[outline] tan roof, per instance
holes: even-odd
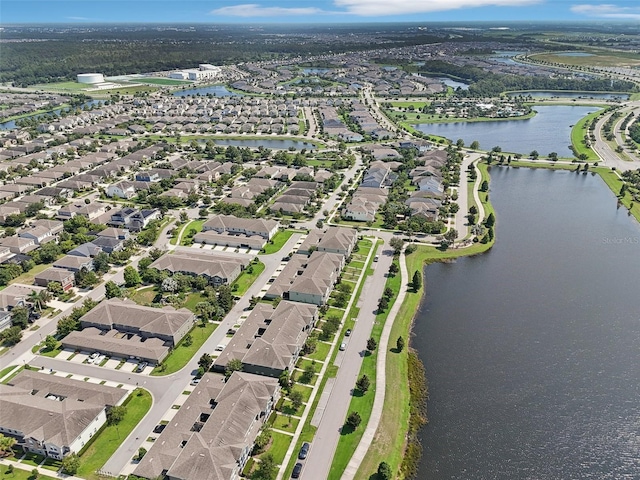
[[[239,459],[245,451],[251,448],[262,423],[256,420],[276,398],[279,389],[277,379],[264,377],[242,372],[234,372],[225,384],[221,375],[210,373],[205,374],[199,383],[136,468],[133,474],[147,478],[157,478],[165,469],[169,478],[189,480],[219,480],[228,479],[237,472]]]
[[[0,385],[0,426],[22,432],[25,437],[30,437],[59,446],[69,446],[91,423],[106,405],[116,405],[127,395],[127,391],[119,389],[51,375],[23,370],[6,385]]]
[[[80,319],[81,324],[100,325],[109,330],[123,326],[153,335],[168,335],[173,336],[184,324],[193,320],[195,314],[184,308],[176,310],[172,307],[157,308],[141,306],[132,301],[127,299],[112,298],[102,302]]]
[[[151,268],[155,268],[159,270],[167,270],[171,272],[186,272],[198,275],[205,275],[211,278],[218,277],[232,282],[240,272],[239,265],[244,266],[248,264],[248,260],[220,255],[185,253],[181,252],[179,253],[164,255],[148,266]]]

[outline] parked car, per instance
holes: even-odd
[[[291,477],[292,478],[299,478],[302,470],[303,464],[298,462],[298,463],[295,464]]]
[[[159,424],[154,427],[153,433],[162,433],[166,426],[167,425],[161,424]]]
[[[339,348],[340,351],[345,351],[346,349],[346,343],[342,342]]]
[[[148,366],[148,362],[142,362],[140,363],[139,363],[135,370],[136,373],[140,373]]]
[[[225,347],[223,346],[225,345],[217,345],[215,349],[215,351],[223,351]]]
[[[190,384],[193,386],[197,385],[200,381],[201,379],[199,378],[195,378],[191,380]]]
[[[92,360],[96,359],[99,355],[99,353],[97,352],[93,352],[89,357],[90,360]]]
[[[347,329],[345,333],[345,336],[348,337],[350,336],[352,332],[351,329]]]
[[[310,448],[310,444],[308,442],[304,442],[300,450],[298,455],[298,459],[302,460],[306,459],[307,456]]]

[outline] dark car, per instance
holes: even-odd
[[[310,448],[310,444],[308,442],[304,442],[300,450],[298,455],[298,459],[303,460],[307,457]]]
[[[347,329],[345,333],[346,338],[347,337],[350,336],[352,332],[351,329]]]
[[[158,425],[157,424],[153,431],[155,433],[162,433],[166,426],[167,425],[161,424]]]
[[[302,463],[299,463],[299,462],[295,464],[291,477],[292,478],[299,478],[303,467]]]

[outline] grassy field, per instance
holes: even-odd
[[[632,68],[640,66],[640,60],[636,54],[619,52],[611,52],[607,51],[606,54],[596,50],[587,52],[593,54],[588,56],[567,56],[551,53],[545,53],[530,55],[532,59],[554,63],[576,66],[589,66],[624,67]]]
[[[283,461],[285,456],[293,437],[282,433],[276,432],[272,432],[272,442],[267,451],[260,455],[260,457],[267,454],[271,454],[277,464],[281,464]]]
[[[265,265],[261,262],[256,263],[251,263],[249,267],[247,267],[233,283],[232,288],[234,295],[240,296],[244,295],[249,288],[255,281],[261,273],[265,270]],[[251,273],[247,272],[250,268]]]
[[[175,79],[166,78],[146,77],[136,78],[133,81],[141,83],[146,83],[156,85],[167,86],[184,85],[188,85],[192,83],[191,81]]]
[[[572,144],[575,149],[578,156],[584,153],[588,156],[588,161],[597,161],[599,158],[592,148],[586,146],[584,142],[584,137],[588,135],[588,126],[597,117],[601,114],[601,109],[580,119],[574,126],[571,131],[571,140]]]
[[[272,238],[262,249],[261,253],[266,254],[272,254],[278,252],[290,238],[295,232],[294,230],[279,230]]]
[[[135,291],[129,295],[129,299],[141,305],[147,305],[151,304],[159,292],[156,286],[149,286]]]
[[[160,366],[156,367],[150,374],[154,376],[162,376],[171,374],[176,372],[183,368],[213,332],[217,328],[217,324],[209,323],[203,327],[199,324],[194,327],[191,331],[192,342],[190,346],[185,346],[182,340],[171,352],[163,362],[164,368]]]
[[[61,82],[42,84],[37,84],[28,88],[36,90],[53,91],[59,91],[75,93],[82,93],[82,91],[91,87],[87,84],[83,84],[73,81],[68,81],[66,82]]]
[[[132,393],[129,401],[126,405],[126,413],[122,421],[117,425],[107,426],[103,428],[85,448],[80,455],[81,463],[77,475],[92,480],[97,477],[94,472],[101,468],[121,444],[121,443],[133,430],[150,409],[152,404],[151,394],[147,391],[142,389],[138,389]]]

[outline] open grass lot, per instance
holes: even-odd
[[[111,95],[133,95],[136,93],[148,93],[155,92],[158,88],[148,85],[140,85],[136,86],[124,86],[119,88],[89,92],[87,93],[94,97],[108,97]]]
[[[324,361],[328,354],[330,347],[328,343],[318,342],[316,346],[316,351],[311,354],[305,356],[305,357],[313,360],[317,360]]]
[[[283,461],[287,450],[292,440],[291,436],[282,433],[276,432],[272,432],[272,442],[267,451],[260,455],[259,458],[263,456],[268,453],[272,454],[274,459],[277,464],[281,464]]]
[[[159,292],[155,286],[149,286],[135,291],[130,294],[128,298],[133,301],[140,305],[147,305],[151,304]]]
[[[7,474],[7,465],[0,465],[0,473],[3,479],[20,480],[32,480],[32,475],[30,470],[23,470],[19,468],[14,468],[13,473]],[[55,478],[47,476],[41,475],[37,478],[40,480],[55,480]]]
[[[584,53],[592,53],[588,56],[568,56],[551,53],[546,53],[530,55],[531,58],[538,60],[554,63],[577,66],[596,66],[619,67],[635,67],[640,66],[640,60],[636,54],[630,53],[606,51],[606,53],[596,50],[592,50]]]
[[[189,346],[184,345],[184,341],[181,341],[171,352],[164,361],[162,366],[155,367],[150,375],[159,376],[168,375],[177,372],[185,366],[206,340],[217,327],[217,324],[209,323],[203,327],[199,324],[194,327],[190,332],[192,339],[192,344]]]
[[[232,284],[232,289],[234,294],[240,296],[244,295],[249,288],[255,281],[261,273],[265,270],[265,265],[261,262],[256,263],[251,263],[240,275]]]
[[[183,85],[188,85],[192,83],[191,81],[183,80],[158,77],[143,77],[141,78],[135,78],[134,81],[141,83],[146,83],[156,85],[166,86]]]
[[[101,468],[121,444],[121,443],[130,433],[151,408],[152,400],[151,394],[147,391],[142,389],[138,389],[131,394],[129,402],[126,405],[126,413],[122,421],[117,425],[106,426],[99,431],[81,452],[80,456],[81,462],[77,475],[78,476],[90,479],[98,478],[95,471]]]
[[[87,84],[83,84],[73,81],[68,81],[66,82],[61,82],[42,84],[37,84],[30,87],[30,89],[48,91],[53,91],[57,92],[59,91],[76,93],[80,93],[84,90],[91,87]]]
[[[431,102],[421,101],[391,101],[390,103],[392,107],[397,108],[408,108],[412,106],[417,110],[419,110],[430,103]]]
[[[267,242],[263,248],[261,253],[266,254],[272,254],[278,252],[290,238],[295,232],[294,230],[279,230],[272,238],[269,242]]]

